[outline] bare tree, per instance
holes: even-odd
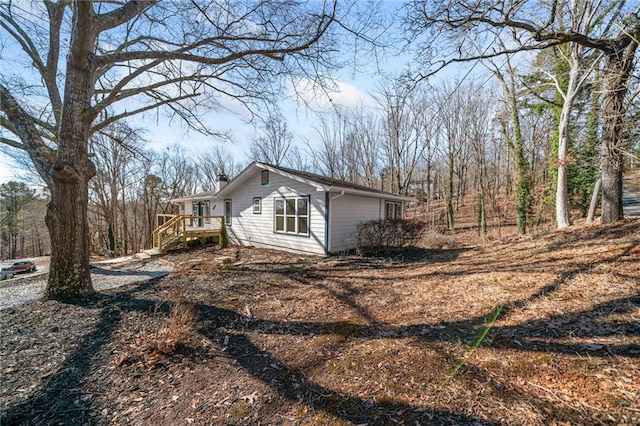
[[[384,151],[387,170],[391,175],[391,191],[406,194],[416,168],[426,146],[424,137],[428,127],[424,121],[425,115],[425,103],[421,93],[404,84],[401,78],[397,78],[380,87],[374,96],[378,103],[384,125],[385,139],[382,149]]]
[[[279,114],[271,114],[256,130],[256,134],[253,139],[250,148],[250,157],[255,161],[259,161],[278,166],[283,165],[292,165],[288,161],[288,154],[292,146],[294,138],[293,134],[289,129],[285,118]]]
[[[454,211],[453,200],[456,199],[456,206],[464,193],[465,175],[469,165],[469,153],[472,149],[471,119],[475,113],[469,109],[471,105],[472,95],[474,91],[473,84],[463,84],[460,80],[453,83],[445,82],[434,90],[432,101],[437,108],[437,113],[435,117],[438,122],[439,133],[436,149],[447,168],[447,174],[445,192],[445,208],[447,219],[447,225],[449,229],[454,229]]]
[[[357,165],[354,160],[357,156],[357,147],[350,138],[350,125],[347,117],[343,110],[335,114],[325,114],[320,117],[320,123],[315,129],[315,137],[318,142],[318,146],[314,148],[311,142],[307,141],[308,149],[313,152],[311,159],[313,169],[332,178],[353,182],[355,183],[357,179]]]
[[[365,111],[363,107],[359,107],[350,114],[351,127],[350,136],[357,154],[355,163],[358,170],[358,183],[373,188],[377,185],[381,168],[380,164],[381,158],[382,140],[384,132],[379,117],[373,112]]]
[[[316,129],[317,146],[313,147],[311,143],[307,142],[310,153],[311,168],[328,176],[354,183],[373,187],[377,185],[380,168],[381,140],[384,135],[379,117],[376,113],[366,112],[361,106],[354,109],[341,108],[333,114],[326,114],[321,117],[320,125]]]
[[[101,241],[106,243],[109,253],[115,255],[117,242],[126,240],[126,231],[123,227],[126,201],[122,195],[124,188],[132,183],[132,176],[139,165],[139,160],[142,155],[140,151],[141,137],[139,130],[127,126],[125,122],[117,122],[95,134],[90,141],[90,148],[96,167],[96,176],[89,181],[89,209],[97,208],[100,212],[93,217],[89,227],[95,233],[97,232]]]
[[[516,179],[515,186],[515,195],[518,229],[521,234],[526,234],[532,209],[533,193],[533,179],[530,162],[528,158],[522,128],[517,78],[515,70],[512,66],[509,57],[506,59],[507,72],[503,73],[497,66],[492,70],[500,82],[504,95],[506,113],[501,115],[498,120],[501,128],[502,135],[515,156]]]
[[[211,2],[199,1],[184,2],[134,1],[45,0],[41,3],[6,2],[0,6],[0,25],[2,40],[12,40],[26,58],[15,62],[16,68],[25,63],[37,73],[42,85],[21,79],[20,71],[3,76],[0,86],[0,125],[3,129],[0,142],[28,153],[35,168],[52,192],[46,218],[52,245],[51,267],[46,292],[48,298],[74,298],[93,293],[89,268],[89,245],[87,215],[88,183],[97,171],[89,155],[88,142],[93,134],[120,120],[163,107],[193,128],[211,134],[216,131],[206,127],[199,117],[202,112],[222,105],[222,98],[233,98],[253,111],[256,104],[273,100],[281,93],[281,77],[294,74],[303,77],[316,76],[332,64],[335,40],[329,30],[337,20],[353,11],[349,4],[342,11],[335,2],[293,2],[276,0]]]
[[[306,171],[312,169],[308,156],[308,151],[304,147],[300,148],[299,144],[294,144],[290,149],[290,161],[288,161],[288,165],[294,169],[299,170]]]
[[[241,162],[237,161],[234,157],[224,146],[217,145],[211,149],[198,154],[196,158],[196,165],[199,178],[198,186],[203,190],[210,190],[216,187],[219,175],[224,175],[231,179],[237,174],[242,167]]]
[[[491,116],[494,111],[491,105],[490,98],[486,96],[480,91],[472,87],[468,107],[469,118],[468,121],[468,132],[476,167],[476,186],[478,194],[478,224],[479,232],[483,237],[487,231],[487,214],[486,197],[487,175],[487,157],[486,153],[490,138],[491,132]]]
[[[640,37],[640,5],[633,11],[629,10],[626,0],[620,0],[616,3],[597,1],[589,8],[577,12],[590,16],[583,22],[593,22],[594,25],[575,26],[577,22],[561,18],[574,15],[568,12],[573,5],[584,2],[526,0],[522,1],[499,0],[487,4],[476,0],[450,0],[438,2],[423,0],[414,0],[407,5],[404,20],[409,38],[421,47],[423,64],[429,65],[429,70],[419,77],[423,79],[451,63],[483,59],[530,50],[536,50],[571,43],[602,52],[604,56],[602,114],[602,180],[603,202],[602,223],[608,223],[622,219],[622,150],[623,136],[621,131],[625,113],[624,99],[628,91],[628,81],[633,69],[634,59]],[[509,34],[510,42],[502,44],[503,48],[495,49],[496,40],[504,37],[503,33]],[[434,55],[444,59],[433,62]],[[448,46],[444,50],[438,46]]]

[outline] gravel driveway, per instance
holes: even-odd
[[[101,291],[130,284],[148,281],[166,275],[173,270],[173,264],[159,259],[143,262],[139,261],[129,262],[120,265],[104,264],[97,265],[91,268],[93,286],[96,291]],[[44,294],[48,274],[44,271],[36,275],[20,276],[0,283],[0,310],[20,305],[37,300]]]

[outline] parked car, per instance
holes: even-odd
[[[7,271],[3,269],[1,270],[0,271],[0,280],[4,280],[9,279],[14,277],[15,273],[12,271]]]
[[[31,261],[20,261],[14,262],[9,264],[9,266],[3,267],[2,271],[12,272],[15,273],[32,272],[36,271],[36,265]]]

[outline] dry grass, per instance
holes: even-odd
[[[615,225],[575,228],[538,237],[514,237],[471,247],[461,245],[462,232],[442,237],[448,241],[441,248],[425,247],[380,258],[316,258],[262,250],[229,248],[219,253],[201,249],[170,256],[179,271],[146,287],[121,290],[89,307],[72,309],[49,301],[41,315],[37,305],[0,317],[9,328],[28,321],[31,333],[43,333],[52,317],[65,322],[66,311],[74,314],[71,330],[80,334],[78,316],[85,315],[98,334],[64,348],[68,362],[47,379],[28,374],[10,383],[36,383],[41,390],[12,400],[7,416],[15,423],[38,423],[38,413],[48,406],[47,421],[73,423],[89,418],[93,424],[274,424],[291,425],[488,424],[523,425],[576,424],[639,424],[640,418],[640,219]],[[0,354],[9,363],[20,356],[20,345],[6,342]],[[78,406],[67,392],[47,392],[57,389],[82,389]],[[94,360],[79,378],[75,372],[80,359]],[[165,300],[187,301],[193,305],[168,305]],[[498,307],[505,306],[496,321],[488,328]],[[129,350],[132,354],[126,362],[118,361]],[[102,342],[98,347],[87,344],[88,340]],[[220,262],[221,256],[233,262]]]
[[[173,301],[167,302],[157,302],[152,315],[142,315],[138,313],[129,314],[127,318],[128,327],[124,327],[123,331],[119,336],[117,346],[121,348],[119,355],[114,358],[114,365],[137,363],[138,365],[155,366],[160,362],[162,357],[166,358],[174,354],[180,349],[186,347],[195,335],[195,321],[197,317],[197,310],[196,305],[175,296]],[[168,308],[168,315],[165,313]]]

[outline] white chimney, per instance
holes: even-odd
[[[228,182],[228,178],[225,173],[220,173],[217,177],[216,187],[215,188],[217,194]]]

